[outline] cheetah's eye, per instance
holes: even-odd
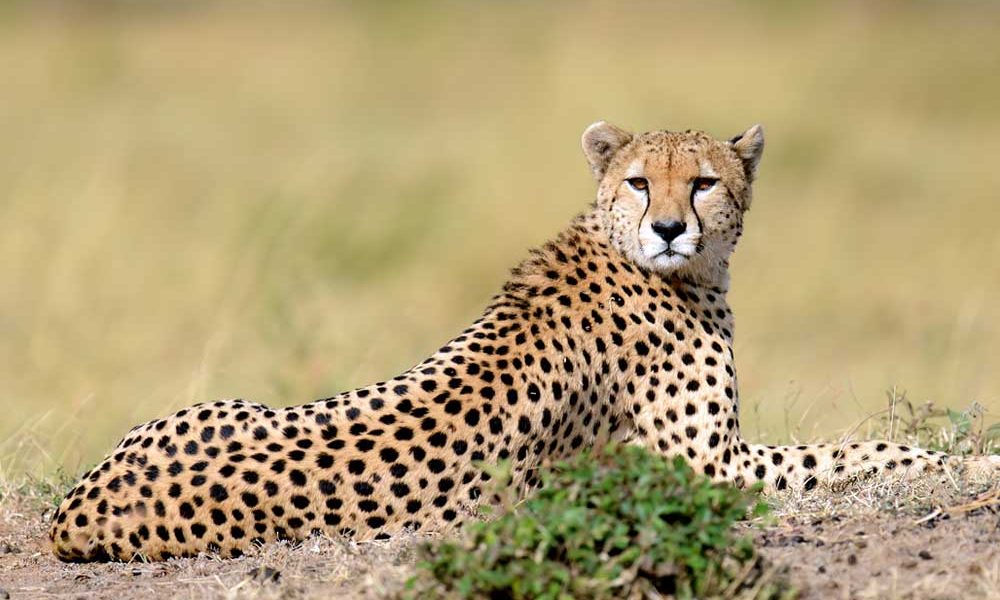
[[[713,188],[719,180],[717,178],[701,177],[693,179],[692,188],[695,192],[707,191]]]
[[[638,191],[646,191],[648,188],[648,182],[645,178],[639,177],[633,177],[626,180],[630,187]]]

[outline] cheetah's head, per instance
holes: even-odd
[[[758,124],[730,141],[719,141],[701,132],[690,131],[682,133],[661,131],[633,134],[605,122],[596,122],[585,130],[582,140],[583,148],[598,183],[597,209],[601,214],[609,237],[618,250],[639,266],[662,275],[686,275],[701,279],[725,276],[728,260],[742,230],[742,221],[751,199],[751,187],[764,146],[763,130]]]

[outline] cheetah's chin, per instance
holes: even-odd
[[[670,271],[678,269],[686,264],[691,260],[692,256],[672,249],[668,249],[650,258],[649,261],[654,268],[659,271]]]

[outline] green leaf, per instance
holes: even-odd
[[[543,488],[512,511],[488,522],[467,526],[462,544],[447,542],[422,547],[421,575],[406,588],[410,598],[434,596],[536,598],[615,598],[656,594],[685,597],[718,595],[731,585],[753,587],[752,578],[736,581],[747,562],[758,560],[748,539],[735,537],[732,525],[747,516],[758,517],[768,513],[768,505],[729,486],[716,484],[691,470],[683,458],[666,459],[635,446],[612,446],[599,453],[586,453],[540,471]],[[509,482],[509,474],[493,468],[494,480]]]

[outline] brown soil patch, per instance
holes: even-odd
[[[872,486],[849,491],[778,499],[777,516],[771,523],[749,527],[761,553],[806,599],[857,598],[1000,598],[1000,519],[995,496],[973,505],[983,490],[933,489]],[[426,536],[359,544],[317,537],[299,545],[270,544],[236,560],[221,560],[208,557],[147,564],[62,564],[50,554],[45,533],[46,511],[7,499],[0,514],[0,598],[42,598],[377,598],[399,591],[413,571],[416,545]],[[949,514],[940,507],[963,507]]]
[[[383,597],[402,588],[411,571],[418,537],[360,544],[317,537],[298,545],[279,543],[256,549],[239,559],[196,558],[154,563],[65,564],[56,560],[49,550],[45,518],[37,511],[32,514],[9,512],[0,517],[0,599],[41,598],[190,598],[194,599],[273,598],[370,598]]]
[[[886,514],[856,518],[802,519],[791,518],[777,526],[767,528],[755,535],[758,547],[763,555],[778,565],[786,567],[788,580],[803,591],[803,598],[1000,598],[1000,516],[991,512],[981,511],[975,514],[918,524],[908,516]]]

